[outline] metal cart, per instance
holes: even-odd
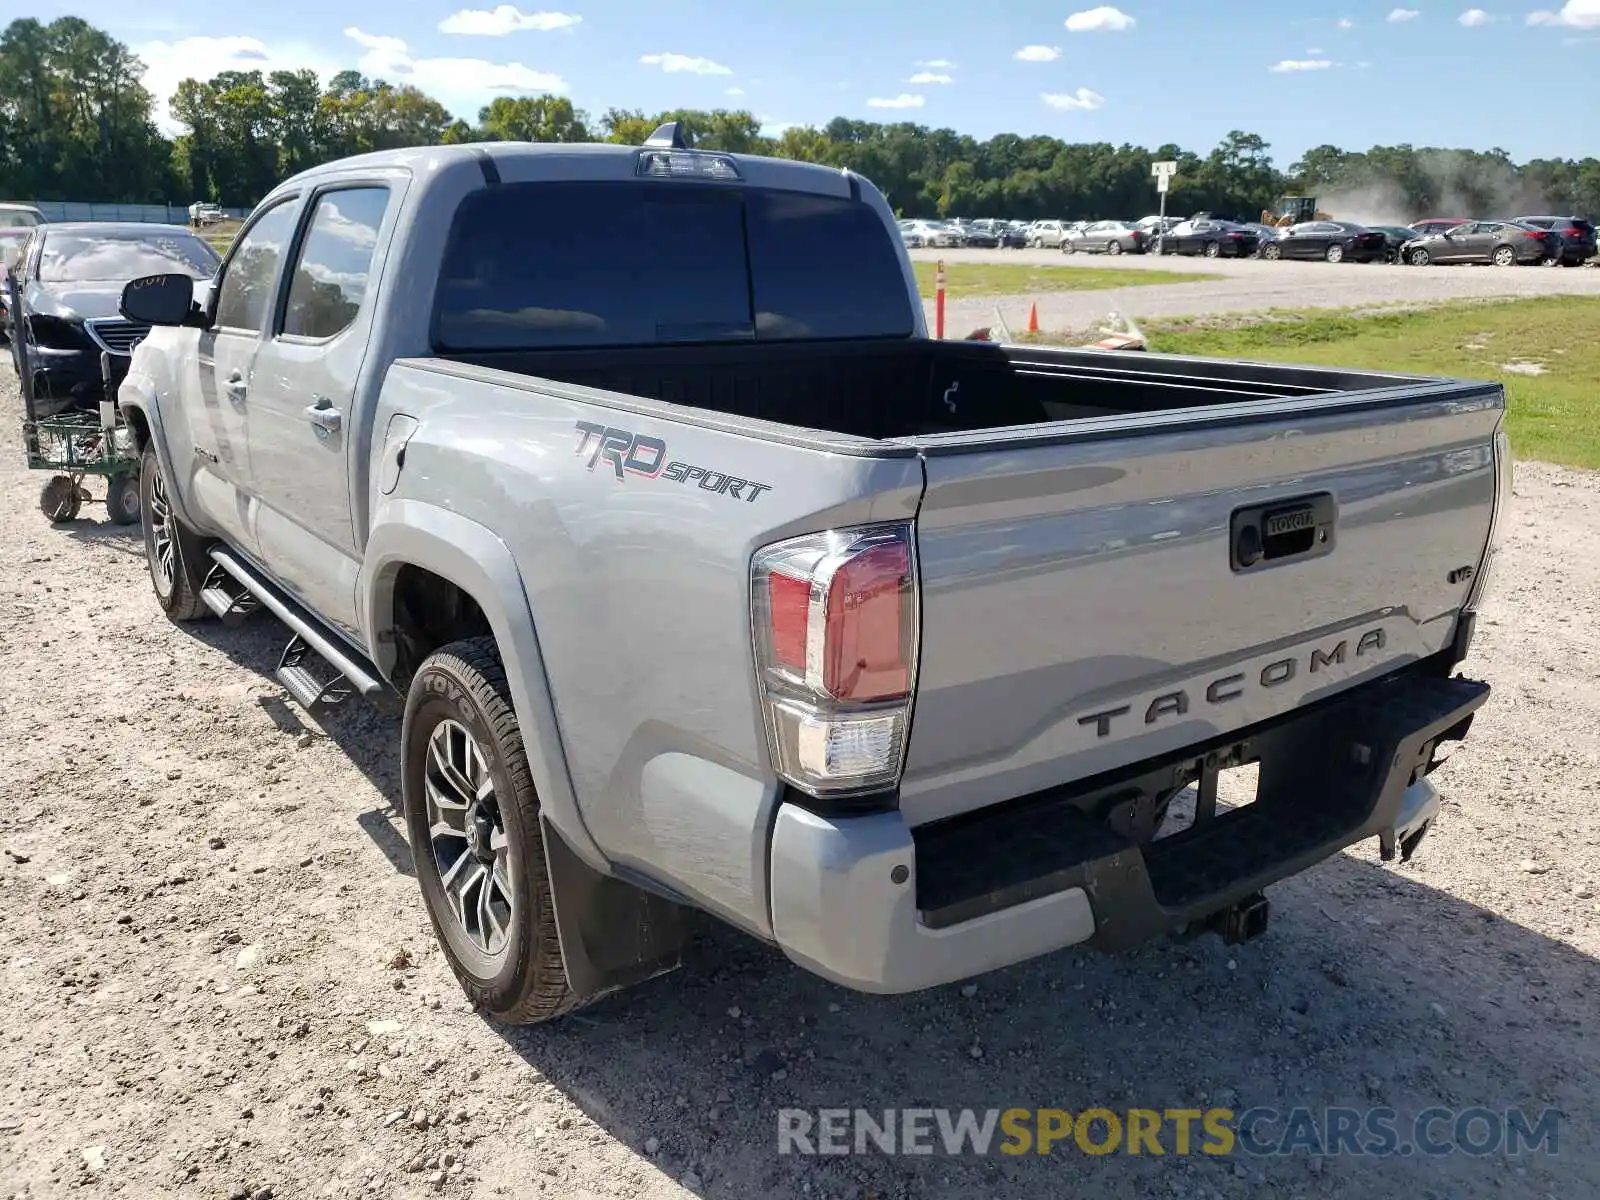
[[[21,338],[19,320],[18,350],[24,408],[23,437],[28,469],[56,472],[40,489],[40,509],[53,524],[75,520],[83,504],[94,500],[82,482],[90,474],[106,478],[106,508],[111,521],[121,526],[136,523],[140,516],[138,446],[116,403],[109,354],[101,351],[100,366],[105,390],[97,411],[69,411],[46,417],[38,416],[25,338]]]

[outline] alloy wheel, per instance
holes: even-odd
[[[149,515],[152,559],[150,566],[156,575],[162,595],[170,594],[175,579],[175,551],[170,504],[165,491],[164,479],[160,471],[152,473]]]
[[[446,718],[430,733],[424,776],[430,847],[450,916],[478,951],[493,960],[502,957],[508,948],[515,900],[511,879],[509,847],[488,758],[472,734],[461,723]]]

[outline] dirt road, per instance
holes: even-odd
[[[1111,309],[1146,318],[1253,311],[1275,308],[1316,308],[1435,303],[1449,300],[1558,295],[1600,296],[1600,268],[1566,269],[1458,266],[1422,268],[1369,264],[1187,258],[1147,256],[1064,255],[1054,251],[941,250],[911,252],[918,260],[1043,265],[1064,269],[1107,268],[1136,273],[1152,269],[1222,275],[1223,279],[1100,290],[952,300],[947,303],[947,333],[955,337],[993,323],[996,303],[1013,330],[1023,329],[1029,303],[1037,301],[1041,325],[1048,330],[1080,330],[1096,326]],[[932,321],[932,302],[925,305]]]
[[[0,375],[0,1182],[0,1196],[173,1198],[282,1197],[1063,1197],[1574,1197],[1599,1195],[1597,997],[1600,993],[1600,495],[1594,475],[1522,467],[1509,554],[1470,667],[1497,687],[1470,740],[1441,771],[1448,805],[1414,865],[1390,870],[1366,845],[1274,890],[1274,927],[1250,945],[1159,943],[1120,958],[1061,954],[960,986],[897,999],[854,995],[800,972],[771,950],[724,931],[705,935],[685,970],[549,1028],[501,1030],[467,1011],[430,937],[396,813],[395,718],[353,706],[316,725],[289,706],[270,675],[285,634],[274,624],[169,626],[150,599],[139,541],[91,509],[74,525],[52,529],[34,507],[40,477],[21,470],[14,380]],[[1165,1156],[1093,1158],[1064,1143],[1050,1157],[779,1157],[775,1127],[780,1107],[1320,1108],[1327,1105],[1562,1110],[1558,1155],[1323,1160],[1303,1153],[1266,1160]]]

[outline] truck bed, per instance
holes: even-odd
[[[1382,388],[1409,381],[1408,376],[1153,355],[919,339],[853,341],[455,354],[448,360],[681,405],[857,437],[881,439],[1005,429],[1069,420],[1197,408],[1259,399],[1305,397]]]

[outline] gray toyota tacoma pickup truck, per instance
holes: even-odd
[[[119,399],[142,444],[143,532],[156,599],[174,621],[274,614],[290,631],[277,679],[313,712],[357,695],[402,697],[402,800],[416,872],[441,945],[471,998],[497,1019],[536,1022],[677,965],[697,913],[723,919],[826,978],[866,992],[901,992],[949,982],[1078,943],[1114,949],[1168,930],[1253,937],[1267,921],[1262,889],[1370,836],[1386,858],[1409,856],[1439,810],[1428,774],[1488,694],[1461,676],[1510,478],[1499,385],[1326,369],[931,339],[891,210],[867,180],[829,167],[690,150],[666,127],[643,146],[502,144],[402,150],[340,161],[289,179],[258,206],[212,282],[155,276],[128,285],[123,315],[157,327],[138,347]],[[1254,802],[1218,804],[1219,775],[1256,763]]]

